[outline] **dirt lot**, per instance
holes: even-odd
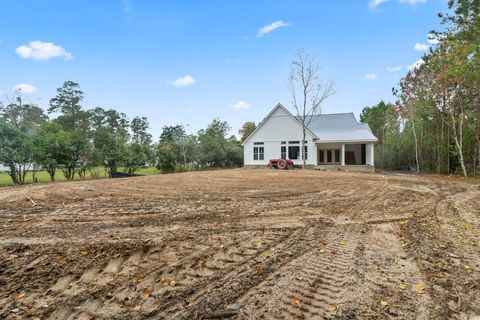
[[[244,170],[243,169],[121,179],[49,184],[0,189],[0,319],[223,319],[480,319],[480,188],[451,178],[385,174],[362,174],[307,171]]]

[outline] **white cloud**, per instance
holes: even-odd
[[[15,91],[19,91],[22,93],[24,93],[29,94],[34,92],[38,90],[37,89],[35,86],[28,84],[18,84],[13,87],[14,92]]]
[[[420,59],[416,61],[412,64],[413,65],[407,66],[407,70],[412,71],[413,71],[418,68],[426,62],[422,59]]]
[[[171,83],[173,86],[180,87],[192,85],[196,83],[196,81],[193,77],[189,75],[185,75],[185,76],[179,78],[172,82]]]
[[[427,36],[428,40],[426,41],[432,45],[438,45],[440,42],[438,38],[439,37],[433,34],[428,34]]]
[[[381,4],[392,0],[370,0],[369,4],[370,8],[374,9],[381,5]],[[420,3],[422,4],[426,3],[427,0],[396,0],[397,2],[402,3],[407,3],[413,5]]]
[[[398,65],[398,66],[387,67],[386,70],[388,72],[397,72],[401,70],[402,69],[402,65]]]
[[[47,60],[51,58],[58,57],[62,57],[66,60],[74,59],[71,53],[67,51],[62,47],[53,43],[49,42],[36,41],[32,41],[27,45],[23,45],[16,48],[15,52],[20,56],[27,59],[30,58],[36,60]]]
[[[429,48],[429,46],[425,44],[417,43],[414,45],[414,49],[417,51],[427,51]]]
[[[372,8],[375,8],[379,6],[381,4],[390,0],[372,0],[369,2],[369,6]]]
[[[371,81],[377,79],[377,74],[373,73],[369,73],[371,74],[367,74],[363,77],[366,77],[364,78]]]
[[[257,35],[257,37],[262,37],[267,34],[281,27],[284,27],[291,26],[291,23],[287,23],[281,20],[279,20],[268,25],[264,26],[258,30]]]
[[[250,105],[246,102],[241,100],[241,101],[238,102],[230,106],[230,108],[238,111],[241,110],[249,109],[250,107]]]

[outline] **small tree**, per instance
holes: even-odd
[[[71,134],[71,143],[67,149],[69,153],[68,158],[61,166],[62,172],[67,180],[72,180],[79,169],[80,176],[84,169],[82,164],[89,150],[89,139],[88,134],[89,124],[89,113],[81,109],[81,102],[83,99],[83,93],[77,83],[70,81],[65,81],[63,86],[57,89],[57,95],[50,100],[50,106],[48,110],[49,113],[57,112],[61,114],[54,121],[62,126],[64,130]]]
[[[302,125],[302,134],[301,153],[303,161],[303,169],[306,165],[306,160],[304,155],[305,151],[305,146],[306,132],[313,115],[321,113],[321,104],[329,97],[335,93],[333,82],[322,82],[320,78],[318,65],[313,57],[307,54],[303,50],[299,50],[292,62],[290,74],[288,81],[288,87],[293,100],[292,103],[298,119]]]
[[[129,144],[125,146],[124,165],[124,171],[132,176],[138,169],[138,168],[146,164],[147,161],[150,157],[150,147],[135,142]]]
[[[226,138],[227,133],[230,129],[230,127],[226,121],[222,121],[218,119],[214,119],[209,125],[206,130],[200,130],[198,134],[198,139],[200,143],[200,160],[203,166],[208,167],[224,167],[227,161],[227,148],[228,142]]]
[[[69,148],[71,148],[72,142],[71,134],[67,132],[58,124],[54,122],[47,122],[41,126],[36,134],[32,137],[33,143],[33,151],[34,161],[42,166],[47,171],[50,176],[50,180],[54,182],[56,171],[62,164],[69,162]]]
[[[0,122],[0,163],[8,167],[10,170],[9,174],[14,184],[23,184],[25,181],[25,177],[31,164],[33,155],[30,137],[25,133],[12,125]]]
[[[255,122],[247,121],[249,122],[245,122],[239,130],[238,132],[240,135],[240,141],[243,143],[251,134],[255,129],[256,127]]]
[[[176,161],[176,154],[175,149],[176,149],[174,144],[170,142],[160,142],[157,147],[157,168],[163,173],[172,173],[175,171]]]

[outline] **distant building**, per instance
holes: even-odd
[[[355,168],[359,169],[374,170],[374,145],[377,139],[373,134],[368,124],[358,122],[353,113],[322,114],[309,116],[307,129],[304,154],[301,153],[302,127],[301,118],[295,116],[279,103],[264,119],[244,142],[244,166],[249,167],[257,167],[266,166],[270,159],[291,159],[295,165],[303,165],[303,154],[306,159],[306,164],[310,167],[325,169],[333,168],[338,169]]]

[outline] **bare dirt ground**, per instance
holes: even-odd
[[[363,174],[308,171],[243,170],[238,169],[121,179],[49,184],[0,189],[0,319],[368,319],[480,319],[480,187],[449,178],[386,174]]]

